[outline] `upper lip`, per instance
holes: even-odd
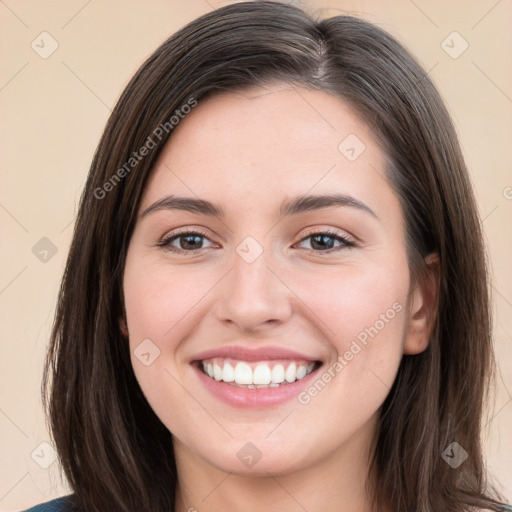
[[[199,361],[216,357],[221,358],[230,358],[245,361],[260,361],[282,359],[304,360],[314,362],[319,361],[319,358],[312,357],[292,350],[274,346],[270,346],[254,348],[250,348],[232,345],[208,350],[195,355],[191,361]]]

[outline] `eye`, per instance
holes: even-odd
[[[343,249],[353,247],[356,245],[353,241],[349,240],[346,236],[330,230],[324,230],[319,232],[314,232],[303,238],[299,243],[310,240],[310,247],[309,252],[318,253],[329,253],[336,252]],[[340,243],[336,248],[335,243]]]
[[[182,254],[189,253],[193,253],[208,247],[203,246],[204,239],[210,241],[206,234],[198,230],[190,230],[179,232],[171,232],[160,241],[157,246],[173,252]],[[299,243],[300,244],[310,240],[310,249],[306,248],[309,252],[316,253],[329,253],[336,252],[343,249],[353,247],[357,244],[350,240],[346,236],[331,230],[323,230],[318,232],[313,232],[302,239]],[[340,245],[335,246],[336,242]]]
[[[183,254],[186,253],[193,253],[205,248],[203,246],[203,239],[209,240],[206,234],[196,230],[197,231],[193,231],[171,232],[158,243],[158,246],[170,251]],[[177,242],[177,245],[174,243]]]

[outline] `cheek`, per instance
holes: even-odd
[[[405,309],[409,287],[409,271],[405,258],[398,258],[387,265],[383,262],[372,266],[368,265],[332,266],[329,271],[312,274],[304,273],[303,277],[295,280],[294,291],[299,297],[304,297],[304,301],[317,317],[315,324],[322,327],[322,331],[340,354],[349,349],[351,340],[358,339],[363,343],[367,337],[375,336],[375,328],[380,334],[389,333],[389,339],[396,340],[403,331]]]
[[[319,408],[343,414],[350,411],[360,415],[359,421],[363,421],[382,404],[394,381],[403,353],[403,343],[406,321],[406,309],[409,287],[409,270],[405,254],[395,254],[374,265],[358,265],[332,267],[328,273],[308,276],[305,272],[303,278],[297,281],[294,290],[298,296],[307,298],[307,304],[314,314],[314,322],[333,349],[332,357],[325,370],[311,390],[306,390],[302,403],[306,404],[314,401]],[[329,393],[318,392],[328,387]]]
[[[193,311],[194,307],[209,288],[208,283],[200,279],[197,273],[187,272],[182,269],[173,269],[169,265],[148,263],[143,265],[132,264],[128,259],[125,271],[124,284],[124,291],[126,312],[130,334],[130,340],[149,338],[157,340],[172,340],[174,331],[179,331],[181,325],[186,323],[187,316]]]
[[[189,317],[194,313],[194,306],[209,288],[207,286],[201,287],[197,279],[179,269],[172,269],[167,265],[146,260],[138,255],[129,254],[126,263],[123,283],[125,307],[128,327],[131,362],[135,376],[146,399],[153,410],[164,424],[172,431],[178,429],[183,420],[171,413],[177,410],[182,411],[186,422],[191,423],[193,416],[201,416],[201,410],[195,410],[196,405],[183,390],[184,372],[189,368],[178,364],[180,341],[192,332]]]

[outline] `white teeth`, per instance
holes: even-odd
[[[295,362],[292,362],[288,367],[285,373],[285,380],[290,383],[294,382],[296,379],[296,366]]]
[[[261,385],[265,384],[266,385],[270,384],[271,380],[271,371],[267,364],[260,364],[254,369],[253,376],[253,383],[257,385]]]
[[[273,367],[272,371],[271,378],[272,383],[279,384],[283,382],[284,382],[284,378],[285,374],[283,365],[279,364],[278,364]]]
[[[296,379],[299,380],[305,377],[307,373],[307,370],[306,366],[302,365],[299,365],[296,372]]]
[[[228,363],[225,363],[223,369],[223,376],[222,380],[225,382],[234,382],[235,380],[235,371],[232,365]]]
[[[251,367],[247,363],[239,362],[236,366],[234,374],[234,379],[237,384],[253,384],[253,376]]]
[[[258,363],[253,369],[248,363],[241,361],[232,364],[219,358],[207,363],[202,362],[203,370],[208,376],[217,381],[222,381],[239,385],[245,385],[251,389],[271,387],[277,387],[283,384],[292,383],[303,378],[314,370],[315,364],[311,362],[309,365],[299,364],[293,361],[289,363],[286,369],[283,364],[279,363],[270,368],[269,364],[265,363]]]
[[[215,380],[219,381],[222,380],[223,376],[223,370],[218,364],[214,364],[213,367],[213,371]]]

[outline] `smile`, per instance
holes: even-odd
[[[245,361],[228,358],[212,358],[200,361],[200,366],[204,374],[218,382],[222,381],[233,386],[251,389],[274,388],[301,380],[311,373],[318,365],[318,363],[302,360],[283,360],[261,361],[257,362],[251,361]]]

